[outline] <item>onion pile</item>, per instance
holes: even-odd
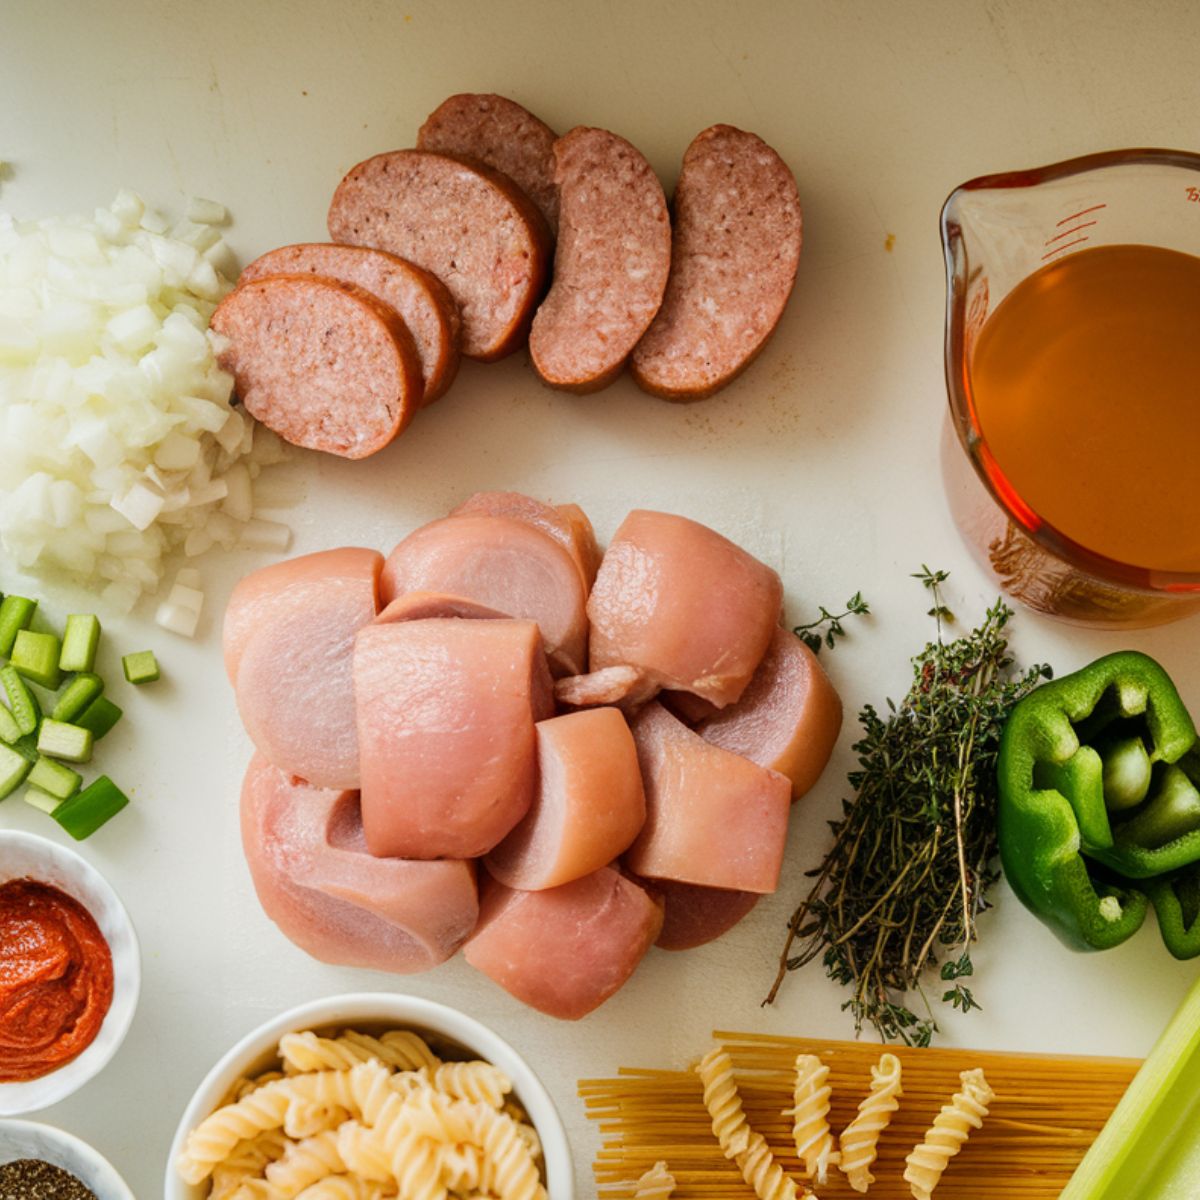
[[[171,227],[135,194],[125,190],[93,216],[20,221],[0,210],[0,545],[21,569],[66,571],[100,585],[101,597],[123,612],[161,584],[165,556],[178,549],[193,558],[213,545],[287,549],[288,527],[254,518],[254,482],[261,468],[284,457],[280,440],[231,404],[232,378],[216,365],[217,338],[207,328],[216,304],[230,289],[231,258],[217,228],[227,217],[221,204],[193,199],[184,218]]]

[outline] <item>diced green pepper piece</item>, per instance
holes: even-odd
[[[39,704],[13,666],[10,664],[0,668],[0,686],[3,686],[11,712],[22,735],[28,735],[36,732],[41,716],[41,712]]]
[[[75,840],[83,840],[92,834],[113,816],[128,804],[128,797],[106,776],[101,776],[86,788],[68,800],[55,810],[53,817]]]
[[[5,798],[18,787],[30,770],[30,763],[14,749],[0,744],[0,799]]]
[[[104,690],[103,680],[97,675],[82,670],[71,681],[58,698],[50,716],[55,720],[70,722],[80,715]]]
[[[154,653],[149,650],[124,655],[122,662],[125,678],[132,684],[138,685],[149,682],[157,681],[160,677],[160,671]]]
[[[123,710],[102,694],[96,699],[80,714],[74,720],[74,724],[91,732],[95,741],[102,739],[117,723],[123,717]]]
[[[91,760],[94,736],[90,730],[77,725],[46,718],[42,722],[38,732],[37,747],[39,753],[46,756],[71,762],[85,763]]]
[[[0,703],[0,742],[13,745],[22,735],[15,718],[8,708]]]
[[[0,604],[0,656],[7,657],[11,654],[17,633],[28,628],[37,606],[38,601],[15,595],[7,595]]]
[[[61,649],[59,640],[54,634],[22,629],[16,635],[10,658],[11,665],[26,678],[49,689],[57,689],[62,676],[58,665]]]
[[[79,774],[64,764],[44,756],[39,756],[28,776],[29,785],[48,793],[58,800],[65,800],[79,790],[83,779]]]
[[[63,800],[36,786],[31,785],[25,789],[22,799],[29,805],[48,815],[54,815],[55,811],[63,804]]]
[[[59,663],[61,670],[69,672],[89,672],[93,670],[101,631],[100,622],[94,614],[72,614],[67,617]]]

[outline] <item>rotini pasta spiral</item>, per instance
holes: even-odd
[[[729,1054],[721,1047],[715,1047],[700,1060],[695,1069],[703,1085],[704,1102],[712,1121],[713,1132],[727,1158],[733,1159],[748,1148],[750,1133],[737,1087]]]
[[[435,1069],[440,1061],[421,1037],[409,1031],[391,1031],[380,1038],[348,1030],[336,1038],[324,1038],[310,1031],[285,1035],[280,1041],[280,1052],[285,1072],[291,1074],[316,1071],[349,1069],[358,1063],[373,1059],[387,1066],[403,1071],[416,1070],[422,1068]]]
[[[805,1163],[805,1173],[819,1184],[826,1182],[829,1165],[839,1162],[828,1121],[831,1091],[828,1081],[829,1069],[817,1055],[802,1054],[797,1056],[795,1063],[794,1106],[783,1111],[783,1115],[793,1117],[793,1134],[798,1155]]]
[[[475,1105],[474,1140],[485,1152],[494,1165],[493,1189],[502,1200],[546,1200],[546,1192],[541,1182],[540,1174],[515,1121],[501,1113],[482,1105]]]
[[[674,1194],[676,1182],[665,1161],[658,1161],[637,1180],[635,1187],[634,1200],[668,1200]]]
[[[857,1114],[840,1136],[840,1166],[852,1188],[864,1194],[875,1179],[869,1170],[877,1155],[878,1140],[899,1106],[899,1098],[902,1094],[900,1060],[893,1054],[885,1053],[872,1069],[870,1091],[859,1105]]]
[[[291,1144],[282,1157],[265,1168],[266,1178],[276,1191],[279,1200],[292,1200],[312,1184],[331,1175],[342,1173],[347,1169],[339,1151],[338,1131],[333,1129]]]
[[[737,1155],[736,1161],[746,1182],[753,1188],[759,1200],[798,1200],[800,1194],[797,1185],[783,1170],[771,1152],[764,1138],[756,1132],[750,1131],[747,1149]]]
[[[443,1063],[432,1072],[431,1080],[435,1088],[457,1098],[473,1102],[482,1102],[497,1110],[503,1106],[507,1092],[511,1090],[511,1082],[503,1072],[493,1064],[481,1061]]]
[[[377,1183],[359,1180],[347,1175],[337,1175],[318,1181],[300,1193],[296,1200],[385,1200],[389,1197],[396,1197],[398,1193]]]
[[[959,1152],[973,1129],[980,1128],[995,1094],[979,1068],[960,1073],[961,1087],[949,1104],[943,1106],[924,1138],[907,1157],[903,1179],[909,1184],[914,1200],[929,1200],[951,1158]]]

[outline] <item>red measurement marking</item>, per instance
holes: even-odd
[[[1100,203],[1079,211],[1064,218],[1056,223],[1056,227],[1064,225],[1080,217],[1107,207],[1106,203]]]
[[[1088,238],[1086,234],[1071,241],[1058,246],[1041,256],[1041,261],[1044,261],[1076,245],[1086,242]]]
[[[1200,188],[1196,187],[1188,187],[1186,190],[1186,197],[1188,201],[1195,202],[1200,202]]]
[[[1098,222],[1095,220],[1084,222],[1070,229],[1064,231],[1047,240],[1044,245],[1048,246],[1083,229],[1096,225]]]

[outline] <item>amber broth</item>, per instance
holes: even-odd
[[[1057,530],[1089,550],[1128,565],[1167,571],[1200,572],[1200,257],[1144,245],[1117,245],[1072,252],[1031,274],[999,304],[978,335],[969,370],[969,392],[976,422],[995,463],[1024,505]]]

